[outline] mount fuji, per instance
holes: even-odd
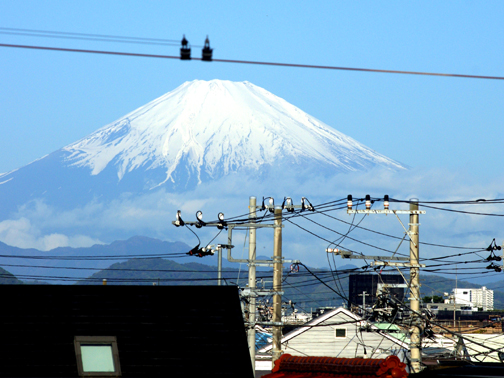
[[[293,172],[311,170],[330,175],[343,172],[365,171],[377,166],[394,171],[406,169],[402,164],[384,156],[334,129],[264,89],[247,82],[234,82],[219,80],[197,81],[188,82],[74,143],[70,144],[19,169],[0,175],[0,220],[6,219],[28,203],[38,200],[57,208],[67,210],[93,201],[108,202],[125,195],[140,195],[162,189],[167,193],[188,192],[207,182],[215,182],[225,177],[240,178],[245,176],[259,180],[272,179],[271,184],[276,185]],[[245,199],[250,194],[243,187]]]
[[[398,169],[401,165],[377,153],[329,127],[273,94],[248,82],[235,83],[227,81],[214,80],[209,82],[199,81],[187,82],[171,92],[157,99],[83,139],[64,148],[67,155],[65,160],[69,166],[89,168],[91,175],[98,175],[109,165],[114,166],[118,182],[134,170],[141,169],[145,171],[160,169],[164,172],[162,180],[146,183],[145,189],[151,189],[166,183],[186,185],[187,179],[193,178],[199,183],[206,179],[213,179],[241,170],[259,171],[265,166],[273,166],[281,160],[294,164],[312,160],[327,164],[340,171],[354,171],[368,168],[377,164],[385,165]]]

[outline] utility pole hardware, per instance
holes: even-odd
[[[277,292],[273,297],[273,322],[281,322],[281,307],[282,309],[281,295],[277,293],[282,289],[282,270],[283,266],[282,261],[282,209],[278,207],[274,209],[275,218],[274,243],[274,253],[273,257],[274,261],[273,284],[273,290]],[[276,360],[279,359],[282,353],[281,346],[282,330],[282,326],[274,326],[272,332],[273,339],[272,358],[272,367],[273,369]]]
[[[247,263],[249,267],[248,286],[241,291],[241,295],[248,298],[248,306],[247,336],[252,367],[255,373],[255,325],[261,325],[272,326],[273,342],[273,348],[272,365],[281,356],[282,319],[282,271],[284,263],[299,264],[300,260],[285,260],[282,255],[282,210],[293,213],[296,209],[314,211],[314,207],[304,196],[301,200],[301,205],[294,205],[290,197],[285,197],[281,206],[275,206],[273,197],[267,197],[269,203],[266,206],[264,196],[261,206],[257,206],[256,197],[249,197],[249,218],[248,223],[232,223],[225,221],[223,212],[218,214],[218,221],[204,223],[202,211],[197,211],[195,222],[182,220],[181,212],[177,210],[176,220],[171,223],[177,227],[184,226],[194,226],[198,228],[209,226],[214,226],[221,230],[225,228],[229,231],[227,244],[218,244],[216,248],[219,257],[218,266],[218,282],[220,286],[222,279],[222,248],[227,249],[227,258],[229,262]],[[256,232],[257,228],[274,228],[274,240],[272,260],[256,260]],[[248,228],[249,236],[249,254],[248,259],[236,259],[232,257],[232,232],[235,227]],[[273,296],[273,314],[272,321],[257,321],[256,315],[257,309],[257,296]],[[273,283],[272,290],[258,289],[256,283],[256,266],[273,267]],[[274,224],[262,224],[257,222],[256,210],[262,211],[267,210],[274,214]],[[213,246],[201,247],[199,244],[187,253],[201,257],[215,253]]]
[[[411,341],[410,349],[412,369],[415,374],[421,371],[421,329],[422,321],[420,317],[418,316],[420,308],[420,300],[419,263],[419,216],[416,212],[418,209],[418,199],[415,199],[410,202],[410,209],[412,212],[410,215],[409,231],[410,241],[410,258],[411,262],[410,273],[410,307],[412,311],[412,320]]]
[[[347,251],[341,251],[337,249],[328,249],[325,251],[341,255],[344,258],[363,258],[376,260],[370,265],[382,265],[410,267],[410,305],[412,317],[412,326],[410,330],[410,346],[412,373],[418,373],[422,370],[421,363],[421,343],[422,321],[420,314],[420,293],[419,268],[426,266],[419,263],[419,214],[425,214],[425,211],[419,210],[418,199],[411,199],[409,210],[389,210],[389,196],[385,194],[384,201],[384,210],[371,209],[372,202],[370,196],[366,194],[365,201],[365,209],[360,210],[353,209],[352,196],[349,194],[347,204],[347,214],[393,214],[397,217],[410,241],[410,252],[409,263],[401,262],[390,262],[390,260],[403,260],[408,259],[392,256],[388,257],[355,255],[351,252]],[[409,214],[409,227],[407,231],[397,214]]]
[[[255,332],[256,312],[256,295],[252,295],[256,289],[256,267],[254,263],[249,263],[248,287],[251,294],[249,298],[249,315],[248,342],[250,355],[253,371],[255,375],[255,342],[256,336]],[[255,262],[256,258],[256,227],[249,227],[249,262]],[[249,197],[249,223],[255,223],[256,215],[256,197]]]

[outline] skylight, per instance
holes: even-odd
[[[96,377],[119,376],[121,375],[116,337],[112,336],[76,336],[74,342],[79,376],[84,377]]]

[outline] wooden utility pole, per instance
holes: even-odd
[[[249,317],[248,340],[249,350],[253,371],[255,375],[255,342],[256,304],[256,292],[255,294],[256,285],[256,227],[249,227],[249,263],[248,286],[250,291],[249,304]],[[249,197],[249,223],[254,224],[256,220],[256,197]]]
[[[410,245],[410,307],[412,311],[412,325],[410,353],[411,353],[411,361],[413,373],[419,373],[421,369],[421,320],[419,316],[420,310],[420,293],[419,270],[419,216],[417,212],[412,212],[410,215],[409,229]],[[413,198],[410,202],[410,211],[418,211],[418,200]]]
[[[273,296],[273,323],[281,323],[281,295],[280,293],[282,289],[282,236],[282,208],[277,206],[274,210],[275,219],[274,224],[275,226],[274,233],[273,278],[273,290],[275,294]],[[281,347],[282,327],[278,325],[274,325],[272,331],[273,344],[272,349],[272,367],[274,367],[274,362],[282,355]]]

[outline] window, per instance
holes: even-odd
[[[76,336],[74,342],[79,376],[84,377],[107,377],[112,376],[116,377],[121,375],[116,336]]]
[[[335,337],[338,338],[346,338],[346,328],[336,328],[335,331]]]

